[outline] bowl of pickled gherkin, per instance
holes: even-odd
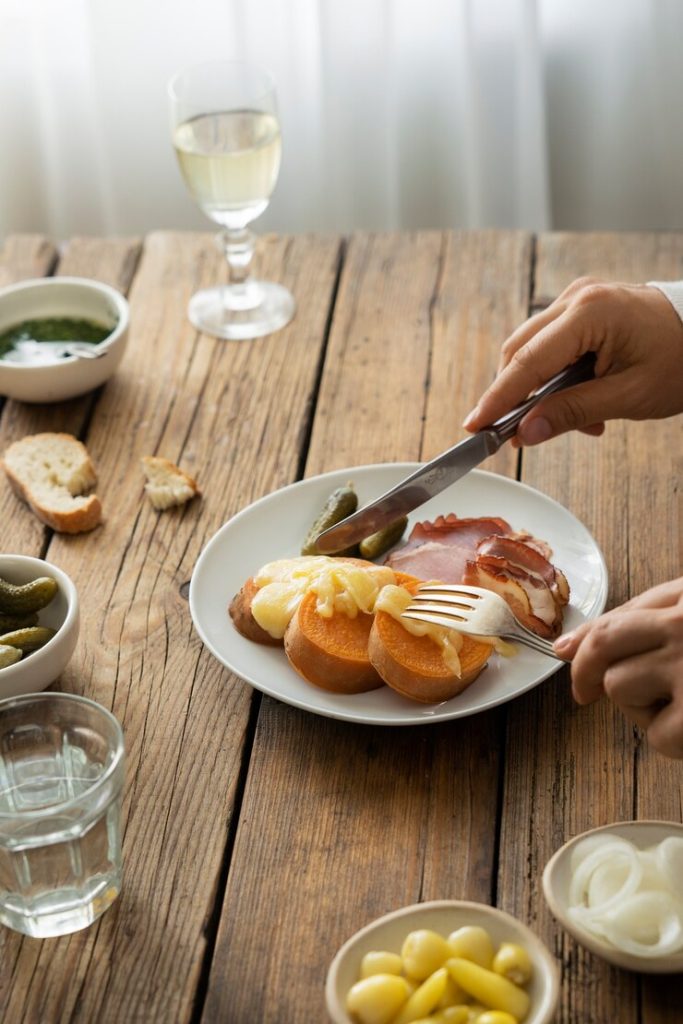
[[[27,402],[56,402],[79,396],[101,385],[114,374],[123,356],[127,343],[129,319],[128,302],[116,289],[95,280],[71,277],[53,277],[28,280],[0,289],[0,395]]]
[[[34,557],[15,554],[0,554],[0,699],[43,690],[59,677],[73,654],[79,634],[79,604],[76,588],[66,573],[50,562]]]
[[[446,900],[422,903],[401,908],[366,925],[343,945],[329,967],[326,986],[327,1013],[335,1024],[424,1024],[428,1021],[440,1024],[547,1024],[554,1019],[559,997],[559,969],[544,943],[522,922],[499,909],[475,902]]]

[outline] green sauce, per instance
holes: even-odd
[[[94,344],[101,342],[110,335],[113,329],[91,320],[62,317],[25,320],[0,333],[0,359],[4,358],[8,353],[21,348],[20,342],[70,342],[75,341]]]

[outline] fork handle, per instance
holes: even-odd
[[[560,657],[554,650],[552,643],[534,634],[519,631],[514,633],[501,633],[500,636],[512,642],[518,642],[534,650],[539,653],[549,656],[560,662],[567,660]]]
[[[560,372],[523,402],[484,430],[495,430],[502,442],[510,439],[515,435],[518,425],[526,414],[543,399],[549,395],[561,390],[589,380],[593,379],[596,357],[594,352],[587,352],[573,364]]]

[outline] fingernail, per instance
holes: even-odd
[[[518,433],[523,444],[533,445],[541,443],[549,439],[552,434],[552,428],[550,423],[544,418],[539,416],[534,418],[528,422],[521,424]]]
[[[467,428],[477,419],[478,413],[478,406],[475,406],[475,408],[469,412],[463,421],[463,427]]]
[[[574,632],[570,632],[562,635],[553,644],[554,649],[560,652],[569,648],[574,640]]]

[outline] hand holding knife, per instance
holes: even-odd
[[[423,504],[459,479],[495,452],[516,433],[517,427],[529,410],[550,394],[589,380],[594,376],[595,354],[590,352],[559,373],[518,406],[489,426],[460,442],[421,467],[387,492],[321,534],[316,542],[320,554],[331,554],[357,543]]]

